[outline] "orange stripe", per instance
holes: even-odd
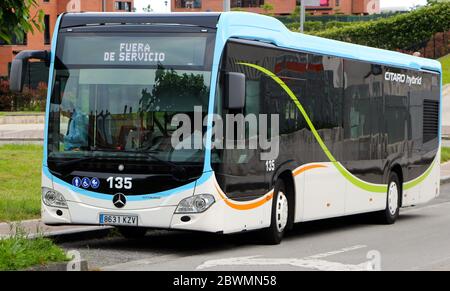
[[[299,175],[304,172],[312,169],[319,168],[326,168],[327,166],[319,164],[311,164],[313,165],[309,165],[301,168],[295,171],[294,171],[293,175],[295,176]]]
[[[215,185],[216,189],[221,197],[227,205],[234,209],[239,210],[250,210],[258,207],[261,206],[272,199],[274,191],[273,190],[266,194],[267,196],[257,201],[245,204],[237,204],[232,202],[224,195],[222,190],[217,186],[219,185]]]
[[[252,202],[244,204],[239,204],[231,202],[226,196],[217,184],[215,182],[215,185],[216,189],[220,196],[227,205],[232,208],[238,210],[250,210],[258,207],[263,205],[267,202],[271,200],[273,198],[274,192],[273,190],[269,192],[266,196],[261,199],[254,202]],[[313,164],[301,168],[297,170],[292,175],[296,176],[306,171],[317,168],[326,168],[327,166],[319,164]]]

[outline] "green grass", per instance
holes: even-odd
[[[441,163],[442,163],[446,162],[450,160],[450,148],[448,147],[442,147],[441,152]]]
[[[442,65],[443,77],[443,85],[449,84],[450,82],[450,54],[439,59]]]
[[[9,221],[13,221],[36,218],[40,216],[41,167],[42,153],[42,146],[34,145],[2,145],[0,149],[0,222]]]
[[[63,262],[68,260],[68,259],[64,251],[47,238],[39,237],[32,239],[27,238],[26,234],[18,227],[16,229],[16,235],[10,238],[0,240],[0,271],[20,270],[39,265],[45,265],[51,262]]]
[[[31,115],[40,114],[44,114],[44,112],[38,111],[18,111],[10,112],[0,111],[0,117],[2,116],[6,116],[23,115]]]

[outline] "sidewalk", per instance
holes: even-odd
[[[43,235],[47,237],[51,237],[65,235],[103,230],[111,228],[107,226],[47,226],[43,224],[40,220],[37,219],[33,220],[28,220],[20,222],[20,226],[31,238],[39,235]],[[14,235],[15,231],[13,224],[16,224],[17,222],[12,223],[0,223],[0,239]]]
[[[44,124],[0,124],[0,141],[5,140],[3,141],[10,140],[43,140]]]
[[[44,121],[45,117],[43,113],[17,114],[12,113],[0,117],[0,144],[11,144],[34,143],[42,144],[44,135]]]

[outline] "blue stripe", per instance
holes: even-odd
[[[440,106],[439,111],[440,109],[439,120],[439,135],[438,133],[439,139],[439,144],[441,148],[442,139],[442,135],[441,137],[442,131],[442,127],[443,101],[443,80],[443,75],[441,72],[440,77],[440,103],[439,101]]]
[[[50,109],[52,92],[54,88],[53,89],[54,79],[54,67],[56,55],[56,49],[58,37],[58,33],[61,21],[64,14],[62,14],[58,17],[53,34],[50,56],[51,58],[49,69],[48,89],[47,96],[46,110],[45,127],[44,131],[43,162],[43,168],[47,167],[47,157],[48,147],[47,149],[48,141],[48,129]]]
[[[205,172],[199,179],[195,181],[180,187],[169,190],[156,193],[148,194],[127,196],[127,201],[136,201],[151,200],[157,197],[166,197],[174,195],[184,191],[194,191],[195,188],[204,183],[210,179],[212,175],[212,171],[208,172]],[[86,190],[85,189],[76,187],[58,178],[51,174],[47,167],[43,167],[43,174],[54,181],[52,182],[60,185],[72,191],[77,194],[86,196],[97,199],[104,200],[111,200],[111,195],[98,193]]]

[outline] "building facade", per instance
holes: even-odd
[[[331,15],[335,14],[358,15],[363,15],[380,13],[380,0],[305,0],[307,4],[306,9],[309,14],[316,15]],[[300,0],[231,0],[231,9],[260,13],[269,13],[279,15],[291,14],[300,3]],[[172,11],[178,12],[223,11],[223,0],[171,0]],[[273,10],[265,10],[260,7],[266,4],[272,5]]]
[[[42,9],[45,14],[44,23],[45,21],[45,29],[41,32],[36,30],[34,33],[28,33],[24,38],[23,42],[14,41],[12,45],[7,45],[4,43],[0,42],[0,77],[8,77],[10,64],[15,56],[22,50],[49,50],[53,33],[57,18],[61,14],[65,12],[80,12],[85,11],[98,12],[102,11],[109,12],[129,12],[133,11],[134,0],[123,0],[119,1],[113,0],[37,0],[38,6],[31,11],[31,15],[35,15],[37,9]]]
[[[307,13],[314,15],[332,15],[336,14],[353,15],[361,15],[378,14],[381,12],[380,5],[380,0],[311,0],[310,3],[314,4],[306,7]]]
[[[296,4],[296,0],[230,0],[231,4],[231,8],[235,10],[242,10],[250,12],[261,13],[269,13],[279,15],[284,15],[291,14],[295,10]],[[196,12],[207,11],[216,12],[223,11],[223,0],[172,0],[171,6],[173,12],[190,12],[188,11]],[[273,8],[273,10],[265,10],[260,7],[266,4],[270,4]]]

